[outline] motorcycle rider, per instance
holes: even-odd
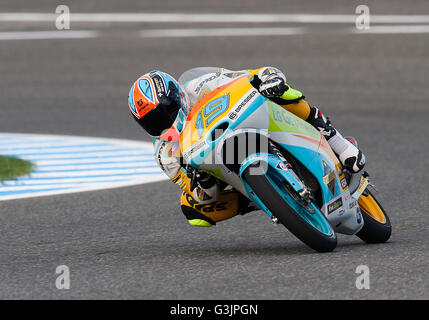
[[[157,70],[144,74],[135,81],[130,90],[128,98],[128,104],[134,119],[154,138],[155,159],[160,167],[174,183],[178,185],[183,191],[181,195],[181,208],[190,225],[208,227],[239,214],[243,214],[257,209],[248,199],[235,190],[224,190],[225,184],[207,173],[196,170],[192,171],[182,165],[179,144],[179,136],[184,127],[188,115],[192,107],[207,94],[241,76],[247,76],[250,82],[261,94],[317,128],[326,139],[344,167],[353,172],[361,171],[365,164],[365,158],[362,152],[352,143],[341,135],[317,107],[309,105],[300,91],[294,89],[287,83],[285,75],[279,70],[273,67],[235,71],[222,68],[206,67],[189,69],[179,77],[178,81],[168,74]],[[197,182],[195,189],[191,190],[191,182],[189,176],[192,172]]]

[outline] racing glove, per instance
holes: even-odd
[[[259,92],[263,95],[268,98],[278,97],[282,96],[285,91],[289,89],[286,83],[286,78],[284,74],[279,70],[275,68],[269,67],[265,67],[260,70],[257,75],[260,81],[259,88]]]

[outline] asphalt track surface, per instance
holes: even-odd
[[[170,181],[109,190],[0,202],[0,298],[24,299],[429,299],[428,195],[429,77],[429,38],[427,33],[357,35],[336,33],[340,25],[315,25],[304,35],[260,37],[145,39],[137,38],[135,31],[153,27],[146,24],[72,25],[75,29],[101,28],[102,36],[93,39],[59,40],[20,40],[0,41],[0,132],[60,134],[150,140],[128,116],[127,97],[130,84],[141,74],[156,68],[177,76],[184,70],[197,66],[222,66],[233,69],[273,65],[285,71],[292,85],[304,92],[310,103],[318,105],[344,134],[356,136],[367,157],[367,167],[378,188],[377,196],[391,217],[394,233],[387,244],[367,245],[356,237],[340,235],[337,249],[333,253],[321,254],[313,252],[281,226],[276,226],[260,211],[223,222],[212,228],[196,228],[188,225],[179,208],[179,190]],[[196,1],[172,2],[109,1],[99,4],[88,1],[74,1],[70,9],[82,12],[243,12],[242,5],[225,1],[212,1],[206,5]],[[246,12],[353,13],[358,2],[327,1],[324,6],[318,1],[250,1]],[[428,4],[419,0],[411,6],[400,1],[378,1],[369,5],[376,14],[429,14]],[[2,0],[1,12],[53,12],[58,1],[41,1],[25,4]],[[68,265],[71,275],[70,290],[57,290],[55,285],[57,265]],[[17,30],[52,30],[52,25],[40,23],[3,23],[0,31]],[[357,265],[367,265],[370,269],[370,290],[358,290],[355,285]]]

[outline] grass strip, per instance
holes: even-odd
[[[22,176],[28,175],[35,169],[35,165],[30,162],[16,157],[0,156],[0,181],[8,179],[13,179]]]

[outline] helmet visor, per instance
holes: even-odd
[[[171,85],[169,92],[167,96],[161,98],[159,104],[152,110],[140,119],[136,119],[139,124],[152,136],[156,137],[160,136],[163,132],[171,127],[175,121],[178,113],[181,108],[181,103],[180,94],[178,89],[175,85]]]
[[[146,115],[140,119],[136,119],[139,124],[152,136],[160,136],[164,130],[168,130],[173,124],[175,120],[180,107],[175,101],[171,101],[167,104],[161,103],[158,105],[151,111]]]

